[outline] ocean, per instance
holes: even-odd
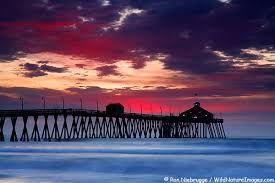
[[[63,142],[0,142],[0,182],[6,183],[17,182],[28,182],[35,183],[39,182],[52,183],[58,182],[63,183],[73,183],[77,182],[90,183],[150,183],[179,182],[237,182],[243,180],[258,180],[263,179],[271,181],[275,178],[275,140],[269,139],[90,139],[85,141]]]

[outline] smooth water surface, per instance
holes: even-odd
[[[246,139],[161,139],[92,139],[87,141],[63,142],[36,142],[25,143],[21,142],[15,143],[8,142],[0,143],[0,182],[90,182],[95,183],[99,182],[106,183],[149,183],[153,182],[160,183],[165,182],[164,177],[175,177],[180,178],[184,177],[201,178],[218,177],[216,176],[242,178],[242,177],[261,178],[275,178],[275,140],[270,140],[260,139],[258,140]]]

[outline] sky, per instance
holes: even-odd
[[[140,112],[141,108],[146,113],[160,114],[161,108],[164,114],[172,113],[176,115],[192,107],[195,101],[200,101],[202,107],[225,119],[225,124],[234,136],[259,136],[274,137],[275,120],[275,0],[152,0],[148,1],[137,0],[7,0],[0,3],[0,109],[20,109],[20,97],[24,97],[24,108],[42,108],[43,104],[42,97],[46,98],[46,107],[51,108],[62,108],[62,97],[65,102],[65,107],[80,107],[80,97],[84,108],[95,109],[98,100],[100,110],[104,110],[106,104],[121,102],[125,107],[126,112]]]

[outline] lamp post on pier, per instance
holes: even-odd
[[[65,104],[64,97],[62,97],[62,103],[63,111],[65,108]]]
[[[83,102],[81,97],[80,99],[81,111],[83,108]]]
[[[129,109],[131,115],[131,105],[129,103]]]
[[[24,107],[24,98],[22,97],[19,98],[21,102],[21,108],[23,111]]]
[[[45,111],[46,108],[46,100],[44,96],[42,97],[43,103],[43,107]]]

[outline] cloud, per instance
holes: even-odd
[[[49,62],[50,61],[43,60],[41,61],[36,62],[39,64],[48,64]]]
[[[112,5],[111,4],[110,0],[101,0],[101,5],[104,7]]]
[[[63,67],[56,67],[44,64],[40,66],[40,68],[42,71],[56,73],[63,73],[67,71],[67,68]]]
[[[118,12],[119,16],[118,20],[117,20],[113,22],[109,25],[109,26],[102,28],[106,31],[110,29],[113,29],[117,31],[121,28],[129,16],[134,15],[138,15],[144,12],[144,10],[128,7],[127,7],[121,11]]]
[[[117,76],[121,75],[117,70],[117,66],[115,65],[104,65],[106,66],[102,66],[95,68],[97,69],[94,69],[98,71],[98,75],[99,77],[103,77],[112,75]]]
[[[219,0],[220,2],[225,3],[230,3],[232,1],[230,0]]]
[[[30,63],[21,64],[20,66],[23,68],[24,72],[24,76],[26,77],[30,77],[30,78],[34,77],[38,77],[48,75],[48,73],[63,73],[67,71],[67,68],[63,67],[57,67],[45,64],[47,61],[40,61],[37,63],[44,63],[41,65]]]
[[[39,65],[35,64],[27,63],[23,65],[22,66],[28,71],[38,70],[39,69]]]
[[[93,22],[96,20],[93,18],[86,17],[82,16],[77,17],[84,23],[89,22]]]
[[[24,73],[24,76],[30,78],[43,76],[48,75],[48,74],[42,71],[38,70],[33,70],[35,71],[31,71]]]
[[[75,64],[75,66],[82,69],[86,67],[88,65],[84,64]]]

